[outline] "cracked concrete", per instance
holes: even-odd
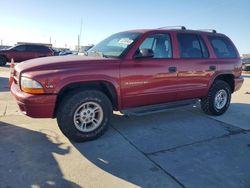
[[[250,187],[250,131],[249,121],[250,101],[249,95],[245,94],[249,90],[250,82],[249,75],[246,79],[242,89],[233,95],[231,107],[227,113],[222,116],[216,117],[204,115],[198,105],[172,110],[166,112],[139,117],[127,117],[119,115],[114,116],[111,127],[105,135],[94,141],[83,143],[73,143],[63,136],[58,128],[55,120],[49,119],[32,119],[23,115],[19,112],[16,104],[6,88],[9,74],[7,68],[1,68],[0,72],[3,77],[0,78],[0,187],[132,187],[151,187],[188,188],[199,187],[228,188],[235,187],[240,188]]]

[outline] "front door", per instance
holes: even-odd
[[[176,62],[172,58],[172,46],[170,36],[168,33],[158,33],[156,34],[152,34],[145,38],[145,39],[141,44],[135,55],[135,57],[131,60],[124,61],[121,65],[120,73],[121,79],[122,107],[125,108],[135,107],[167,102],[176,100],[176,87],[177,77]],[[153,57],[139,57],[138,55],[141,50],[152,50],[154,55]]]
[[[26,45],[20,45],[16,46],[13,50],[15,51],[12,54],[12,58],[13,58],[15,62],[19,62],[24,61],[30,59],[30,53],[32,52],[29,52]]]

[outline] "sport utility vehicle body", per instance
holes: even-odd
[[[137,30],[124,32],[113,35],[90,49],[87,56],[56,57],[35,59],[16,65],[14,74],[15,80],[10,88],[18,103],[21,110],[28,116],[39,118],[52,118],[56,117],[60,128],[67,137],[76,141],[84,141],[96,138],[104,133],[108,126],[112,110],[119,110],[128,114],[143,114],[177,106],[189,104],[200,98],[202,108],[205,113],[213,115],[223,114],[229,106],[232,93],[240,89],[243,82],[241,75],[242,64],[237,50],[229,38],[222,34],[189,30],[156,29],[158,30]]]
[[[54,55],[53,54],[53,51],[48,47],[43,45],[29,44],[19,44],[21,45],[17,45],[6,50],[0,50],[0,65],[5,65],[6,63],[11,61],[12,58],[15,62],[19,62],[35,58],[50,56]]]

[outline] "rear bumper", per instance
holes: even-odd
[[[34,95],[25,93],[21,91],[17,85],[13,83],[11,86],[11,92],[17,101],[17,103],[21,111],[28,116],[35,118],[53,118],[56,100],[57,95]]]
[[[234,92],[239,90],[242,86],[244,81],[244,79],[241,75],[241,77],[237,78],[234,79]]]

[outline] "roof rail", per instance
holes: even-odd
[[[216,30],[212,29],[199,29],[199,31],[205,31],[215,33],[217,33]]]
[[[186,27],[184,26],[164,26],[166,27],[161,27],[156,29],[175,29],[176,28],[177,29],[186,30]]]

